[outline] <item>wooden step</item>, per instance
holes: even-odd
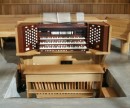
[[[101,97],[107,98],[114,97],[118,97],[118,95],[114,89],[115,88],[109,87],[105,87],[101,88]]]

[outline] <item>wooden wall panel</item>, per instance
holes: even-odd
[[[83,12],[87,14],[130,14],[130,0],[0,0],[0,14],[4,15],[9,14],[40,14],[44,12]]]
[[[0,3],[130,3],[130,0],[0,0]]]

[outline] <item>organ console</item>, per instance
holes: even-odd
[[[17,54],[20,58],[21,61],[19,71],[22,76],[25,76],[20,79],[26,81],[27,97],[32,97],[32,94],[35,94],[37,98],[54,97],[98,97],[100,90],[102,86],[103,75],[104,73],[103,68],[101,65],[105,55],[109,53],[110,43],[109,45],[110,33],[110,27],[107,23],[103,22],[75,23],[52,23],[48,24],[40,23],[22,23],[18,24],[17,29]],[[52,54],[48,56],[53,56],[53,54],[58,54],[59,56],[63,56],[64,54],[69,54],[77,59],[79,57],[83,59],[91,53],[86,53],[92,50],[101,52],[96,54],[92,52],[92,64],[86,65],[80,64],[76,65],[72,63],[71,65],[67,65],[63,64],[59,65],[43,65],[39,63],[41,62],[47,62],[46,59],[42,60],[42,56],[43,58],[48,54]],[[34,60],[35,56],[41,57],[41,61],[37,64]],[[36,51],[38,55],[30,55],[31,51]],[[53,59],[47,59],[50,60],[53,62]],[[61,62],[60,59],[57,60]]]
[[[93,49],[101,51],[108,51],[109,32],[109,25],[104,22],[99,22],[101,23],[81,23],[83,24],[77,23],[61,23],[47,24],[37,23],[39,24],[23,23],[18,25],[18,34],[19,48],[19,52],[26,52],[32,50],[36,50],[40,52],[46,53],[57,52],[69,52],[73,53],[78,52],[85,52],[89,50],[89,49]]]

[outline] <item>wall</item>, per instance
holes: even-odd
[[[87,14],[130,14],[130,0],[0,0],[0,14],[4,15],[9,14],[39,14],[45,12],[83,12]]]

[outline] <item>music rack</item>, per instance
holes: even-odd
[[[93,49],[101,51],[108,51],[109,30],[109,25],[104,22],[101,22],[97,23],[54,23],[50,24],[36,23],[23,23],[19,24],[17,28],[18,36],[18,42],[19,52],[26,52],[32,50],[36,50],[40,52],[46,53],[57,52],[55,53],[68,52],[73,52],[71,53],[80,52],[85,52],[89,50],[90,48]]]

